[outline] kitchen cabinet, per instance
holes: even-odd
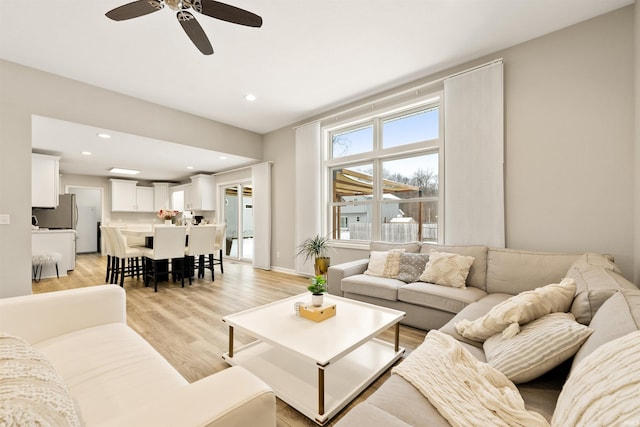
[[[189,199],[190,209],[195,210],[203,210],[210,211],[215,210],[215,177],[211,175],[207,175],[200,174],[191,177],[190,201]]]
[[[154,197],[154,211],[158,211],[161,209],[170,209],[171,205],[170,200],[170,194],[169,183],[153,183]]]
[[[49,208],[54,208],[58,206],[59,184],[59,157],[32,153],[31,169],[32,173],[32,183],[31,193],[32,207]]]
[[[141,187],[137,186],[137,181],[114,179],[110,179],[111,185],[111,210],[121,212],[154,212],[154,189],[151,187]]]
[[[170,191],[171,195],[171,209],[183,212],[186,210],[191,210],[191,184],[184,184],[172,187],[171,187]]]
[[[76,231],[71,229],[53,230],[40,230],[32,230],[32,254],[43,254],[55,252],[61,254],[62,258],[58,264],[59,276],[66,276],[68,271],[75,269],[76,249]],[[41,278],[56,277],[55,265],[45,265],[43,268]]]

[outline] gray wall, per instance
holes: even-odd
[[[31,115],[34,114],[111,129],[192,146],[229,152],[233,154],[260,159],[262,155],[262,137],[258,134],[174,110],[9,62],[0,59],[0,147],[2,151],[0,158],[0,214],[9,214],[11,223],[7,225],[0,225],[0,281],[0,297],[31,293],[31,231],[30,227],[31,197]]]
[[[635,243],[634,260],[634,280],[636,285],[640,286],[640,6],[636,3],[634,6],[635,13],[634,28],[635,32],[634,36],[635,46],[635,163],[634,167],[635,177],[635,207],[633,216],[634,220],[634,239]]]
[[[633,279],[634,273],[634,226],[639,227],[638,213],[633,217],[634,197],[639,191],[634,186],[634,135],[634,34],[634,5],[422,79],[402,88],[433,80],[496,58],[503,58],[505,74],[505,168],[506,228],[508,247],[537,250],[582,252],[591,251],[614,254],[626,277]],[[295,243],[293,232],[293,181],[304,177],[294,177],[294,125],[264,135],[264,160],[275,161],[273,180],[274,196],[273,236],[272,259],[277,269],[294,270]],[[337,249],[333,255],[332,263],[362,258],[367,252],[350,249]],[[363,100],[359,103],[390,93],[390,91]],[[640,238],[636,229],[636,248]],[[334,113],[337,109],[321,115]]]

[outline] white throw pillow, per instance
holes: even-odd
[[[593,330],[577,322],[572,314],[559,312],[546,315],[531,322],[522,327],[519,334],[510,338],[505,338],[501,333],[491,336],[485,341],[483,346],[486,358],[489,364],[503,373],[516,384],[532,380],[549,371],[574,355],[583,343],[591,334]]]
[[[5,426],[81,426],[80,421],[78,417],[74,403],[63,380],[43,354],[22,339],[0,333],[0,425]]]
[[[602,345],[573,368],[558,398],[551,425],[556,426],[637,426],[640,420],[640,331],[635,331]]]
[[[420,281],[446,286],[460,288],[465,288],[466,281],[470,268],[474,261],[474,257],[450,253],[436,251],[431,249],[429,255],[429,260],[426,265],[425,270],[419,278]]]
[[[491,336],[504,331],[505,337],[517,335],[519,327],[547,314],[555,312],[567,312],[575,296],[576,286],[574,279],[565,278],[558,284],[552,284],[529,291],[523,292],[510,298],[495,306],[485,315],[473,321],[465,319],[455,324],[457,332],[464,337],[474,341],[483,342]]]

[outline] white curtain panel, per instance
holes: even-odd
[[[253,267],[268,270],[271,268],[271,163],[267,162],[252,166],[253,205],[254,223],[254,252]]]
[[[321,198],[321,167],[322,163],[321,150],[321,130],[319,121],[295,129],[295,175],[296,179],[295,186],[295,240],[296,254],[298,245],[305,239],[321,233],[321,213],[323,204]],[[310,276],[314,274],[313,260],[305,261],[303,256],[296,255],[295,264],[295,269],[297,273]]]
[[[446,180],[444,184],[444,243],[451,245],[482,244],[495,247],[505,247],[504,178],[504,121],[503,98],[503,65],[500,61],[446,79],[444,83],[445,115],[445,134],[444,163]]]

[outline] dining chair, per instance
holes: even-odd
[[[212,280],[215,280],[213,266],[211,262],[206,262],[205,258],[213,257],[215,249],[216,225],[199,225],[190,227],[188,239],[188,245],[185,251],[189,281],[190,286],[192,282],[192,272],[196,267],[196,256],[198,260],[197,262],[198,278],[204,278],[205,274],[205,269],[211,270]]]
[[[140,259],[143,255],[142,248],[132,247],[128,246],[124,237],[121,233],[119,227],[109,227],[109,231],[111,236],[111,243],[113,247],[116,259],[115,268],[115,280],[110,283],[119,283],[122,288],[124,285],[124,277],[140,277],[141,269],[144,277],[144,263],[141,267]]]
[[[142,253],[145,258],[145,286],[149,285],[149,279],[153,279],[154,285],[154,291],[157,292],[158,273],[172,274],[175,280],[179,268],[181,275],[182,287],[184,287],[185,267],[185,248],[186,226],[161,226],[159,227],[154,227],[153,248],[141,248]],[[166,265],[166,271],[159,272],[158,267]],[[169,270],[169,263],[171,263],[171,267]]]
[[[227,225],[225,224],[217,224],[216,227],[216,231],[215,246],[214,253],[217,252],[219,253],[219,258],[215,258],[212,254],[210,257],[210,262],[212,270],[214,265],[220,265],[220,270],[222,274],[224,273],[223,264],[223,248],[225,248],[225,236]]]

